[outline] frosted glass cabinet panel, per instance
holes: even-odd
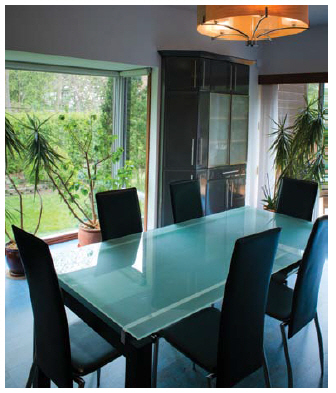
[[[230,153],[230,165],[235,164],[246,163],[247,159],[247,147],[248,125],[248,110],[249,96],[243,96],[233,95],[232,98],[231,126]]]
[[[227,94],[210,93],[210,108],[209,131],[209,151],[208,166],[211,167],[223,166],[228,164],[228,139],[230,123],[230,104],[231,96]]]

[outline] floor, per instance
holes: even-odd
[[[6,388],[24,387],[28,376],[32,358],[32,326],[33,322],[28,289],[26,280],[13,280],[6,276],[5,283],[6,297],[5,301],[6,311],[5,327],[6,337],[6,360],[5,383]],[[289,348],[294,376],[294,387],[307,388],[328,387],[328,267],[326,262],[323,274],[319,297],[318,312],[324,343],[325,369],[325,376],[321,379],[316,332],[313,323],[301,331],[289,341]],[[187,388],[206,387],[206,372],[198,367],[193,371],[191,362],[161,339],[160,344],[158,375],[158,387],[173,388]],[[278,322],[266,316],[265,325],[265,348],[271,379],[272,387],[287,387],[286,365],[281,340],[281,336]],[[102,368],[101,384],[102,388],[108,387],[119,388],[124,386],[125,370],[125,361],[123,357]],[[264,387],[263,373],[261,369],[239,383],[236,387],[243,388]],[[96,380],[94,374],[85,377],[86,387],[95,387]],[[69,310],[68,317],[70,323],[77,317]],[[75,242],[69,242],[61,247],[73,247]],[[61,245],[52,246],[53,250]],[[292,277],[290,285],[294,285]]]

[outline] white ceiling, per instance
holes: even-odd
[[[328,23],[328,5],[309,5],[309,14],[310,26],[325,25],[329,24]],[[175,5],[171,7],[173,7],[184,8],[182,9],[188,10],[196,14],[197,10],[197,6],[195,5],[185,5],[181,6],[177,5]]]

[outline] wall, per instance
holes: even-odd
[[[227,43],[212,41],[207,37],[200,35],[196,30],[196,13],[191,10],[181,7],[163,6],[6,6],[6,49],[76,57],[88,59],[109,61],[151,66],[159,66],[160,60],[157,50],[162,49],[176,49],[203,50],[252,59],[256,59],[257,53],[255,49],[248,48],[242,43]]]
[[[327,26],[317,26],[299,35],[276,39],[272,42],[261,43],[258,47],[250,48],[243,43],[212,41],[196,32],[196,14],[192,9],[176,6],[6,6],[6,49],[11,50],[31,52],[101,61],[114,62],[154,67],[151,122],[149,212],[153,213],[156,199],[156,188],[158,157],[160,93],[160,58],[157,51],[163,49],[200,50],[229,55],[257,61],[257,65],[251,66],[250,79],[249,153],[249,161],[247,169],[247,181],[246,202],[254,206],[257,204],[257,178],[259,159],[259,128],[260,110],[259,89],[257,83],[258,74],[314,72],[327,71]],[[152,215],[149,219],[149,226],[153,227],[156,218]]]
[[[259,56],[258,61],[259,74],[276,74],[297,73],[328,72],[328,25],[312,26],[309,30],[299,34],[275,39],[273,42],[265,42],[260,44]]]

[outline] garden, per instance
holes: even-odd
[[[92,228],[99,227],[95,205],[95,193],[100,191],[135,186],[143,196],[145,188],[147,84],[142,77],[128,78],[127,101],[126,144],[122,147],[114,144],[117,138],[113,131],[113,92],[114,78],[85,75],[73,75],[26,71],[6,70],[6,241],[12,240],[10,225],[15,224],[41,237],[76,230],[79,224]],[[140,198],[141,207],[143,212],[143,202]]]

